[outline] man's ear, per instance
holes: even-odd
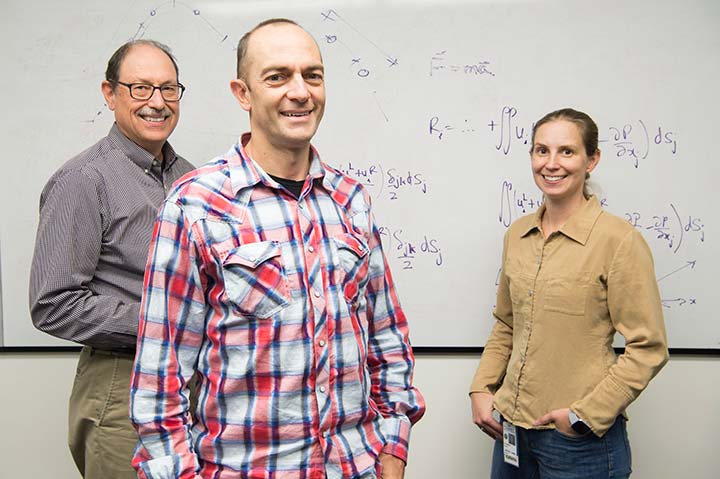
[[[104,80],[101,85],[101,90],[108,108],[113,112],[115,108],[115,94],[112,83],[106,80]]]
[[[244,80],[240,79],[234,79],[230,81],[230,88],[233,94],[236,98],[243,109],[249,112],[251,111],[250,91],[247,85]]]

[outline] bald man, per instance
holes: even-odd
[[[138,353],[132,383],[131,417],[143,443],[134,460],[140,478],[392,478],[403,478],[411,426],[424,415],[423,397],[411,383],[414,363],[405,316],[399,303],[370,208],[370,197],[360,184],[324,163],[310,143],[322,119],[325,103],[325,75],[319,48],[311,36],[294,22],[283,18],[265,21],[243,36],[238,46],[237,77],[230,86],[241,107],[249,113],[250,128],[229,151],[180,182],[164,204],[155,231],[141,312]],[[188,421],[187,382],[196,369],[201,382],[195,422]]]

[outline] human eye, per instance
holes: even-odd
[[[278,84],[283,82],[286,76],[281,73],[273,73],[266,76],[265,80],[267,83],[274,84]]]
[[[133,84],[132,87],[133,93],[139,96],[146,96],[150,94],[153,90],[153,88],[151,85],[138,83],[139,84]]]
[[[574,154],[574,150],[570,148],[564,148],[563,147],[562,152],[565,156],[571,156]]]
[[[179,89],[178,85],[171,84],[169,85],[165,85],[161,87],[161,91],[164,93],[175,94],[177,93]]]
[[[323,73],[318,71],[312,71],[314,72],[309,72],[304,75],[305,79],[309,82],[314,83],[320,83],[323,81],[324,77],[323,78]]]
[[[536,145],[533,150],[534,153],[540,155],[545,154],[547,153],[547,149],[545,146],[541,145]]]

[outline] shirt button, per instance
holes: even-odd
[[[532,291],[528,291],[528,296],[532,297],[533,296],[533,292]]]
[[[144,173],[147,174],[149,174],[150,173],[149,169],[144,169]]]
[[[315,290],[314,295],[316,298],[320,298],[321,295],[320,294],[317,290],[316,292]]]
[[[319,343],[318,343],[320,347],[324,347],[326,343],[325,342],[324,340],[320,340]]]
[[[314,248],[313,246],[309,246],[308,249],[309,252],[312,253],[316,250]]]
[[[256,258],[255,256],[250,256],[248,259],[253,262],[257,259]]]
[[[324,386],[320,386],[319,389],[319,390],[321,393],[325,393],[326,388]]]

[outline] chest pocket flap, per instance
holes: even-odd
[[[227,299],[239,314],[251,317],[266,318],[275,314],[289,304],[288,297],[288,284],[281,257],[281,249],[276,241],[263,241],[261,242],[245,244],[222,253],[220,255]]]
[[[344,234],[332,237],[332,239],[338,248],[348,250],[354,254],[358,258],[364,258],[368,254],[369,250],[368,246],[363,242],[351,234]]]
[[[353,302],[358,299],[359,293],[367,282],[368,270],[368,262],[367,260],[369,249],[365,242],[350,234],[342,234],[331,238],[336,249],[338,269],[335,273],[339,275],[338,280],[342,286],[346,300]]]

